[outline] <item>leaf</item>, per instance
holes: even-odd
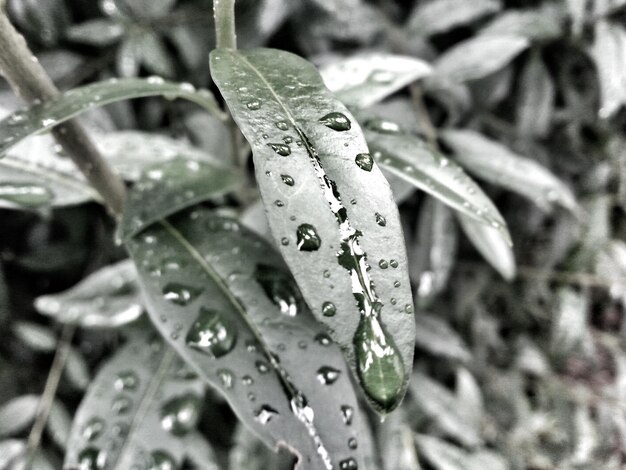
[[[128,239],[153,223],[185,208],[203,201],[224,195],[242,185],[245,176],[239,171],[220,165],[212,165],[206,162],[181,158],[176,158],[169,161],[153,165],[145,170],[144,174],[129,192],[118,230],[122,240]]]
[[[341,346],[372,405],[380,412],[390,411],[399,404],[405,392],[412,363],[413,345],[413,305],[407,272],[405,248],[397,210],[388,185],[371,157],[357,122],[343,105],[326,90],[318,73],[308,62],[290,53],[268,49],[255,49],[244,52],[217,49],[210,56],[212,75],[242,132],[252,147],[257,179],[274,238],[316,318],[328,326],[333,337]]]
[[[480,35],[491,35],[495,36],[512,35],[527,38],[532,41],[547,41],[557,39],[563,34],[562,29],[562,23],[565,17],[565,13],[561,6],[547,3],[541,7],[533,9],[511,9],[504,12],[496,17],[483,28],[479,32]]]
[[[22,440],[14,439],[9,439],[0,441],[0,470],[9,470],[12,468],[12,464],[22,455],[26,448],[26,442]]]
[[[358,462],[359,467],[368,468],[371,449],[348,370],[338,349],[309,312],[281,258],[268,243],[232,219],[220,217],[205,209],[198,208],[178,214],[171,219],[151,227],[128,243],[128,248],[137,265],[150,316],[161,333],[192,368],[224,395],[239,418],[270,447],[286,446],[299,454],[303,469],[328,469],[343,462]],[[358,449],[350,449],[350,439],[357,439]]]
[[[516,122],[519,133],[524,136],[537,137],[545,137],[550,130],[554,112],[555,96],[555,88],[552,80],[540,54],[536,51],[530,58],[523,69],[520,81],[520,94],[517,106],[517,117]]]
[[[192,432],[185,436],[184,437],[186,451],[185,458],[192,464],[192,468],[199,470],[220,470],[217,457],[210,443],[205,439],[203,435],[198,432]]]
[[[443,440],[422,434],[415,435],[415,441],[420,452],[435,470],[508,470],[509,466],[504,458],[497,454],[491,451],[482,451],[472,454]]]
[[[595,264],[595,271],[596,275],[605,281],[609,287],[609,292],[612,297],[622,303],[626,307],[626,244],[621,240],[614,239],[608,242],[599,252],[596,257]]]
[[[496,36],[490,35],[482,35],[473,37],[457,44],[442,54],[434,64],[434,70],[433,81],[439,77],[456,82],[462,82],[482,78],[497,71],[506,65],[525,49],[529,46],[529,41],[524,37],[506,34]]]
[[[327,88],[334,93],[336,97],[346,105],[363,108],[373,105],[415,81],[425,77],[431,73],[431,67],[422,60],[408,56],[388,54],[375,52],[357,54],[343,59],[325,64],[320,68],[320,73]]]
[[[40,398],[39,395],[29,394],[16,397],[3,404],[0,408],[0,439],[16,435],[27,429],[31,425],[35,418]]]
[[[382,461],[384,470],[421,470],[422,468],[419,462],[413,436],[413,432],[407,420],[406,413],[401,409],[390,415],[380,427],[379,438],[382,457]]]
[[[502,186],[527,198],[544,210],[548,212],[555,203],[575,213],[579,211],[579,207],[571,190],[558,178],[551,172],[536,161],[517,155],[506,147],[472,130],[445,130],[440,134],[445,143],[453,150],[457,161],[471,172],[495,185]]]
[[[214,97],[208,90],[196,90],[193,86],[184,83],[180,84],[165,81],[159,77],[151,77],[147,79],[112,79],[107,81],[95,83],[68,91],[54,98],[14,113],[0,121],[0,155],[26,137],[49,129],[79,114],[96,107],[127,99],[151,96],[164,96],[169,99],[182,98],[196,103],[214,113],[221,114]]]
[[[51,439],[60,449],[65,450],[70,433],[72,420],[69,413],[63,404],[60,401],[56,400],[52,404],[46,425],[47,432]]]
[[[622,72],[626,67],[626,30],[620,25],[604,20],[598,20],[595,25],[595,39],[589,52],[596,65],[600,90],[601,106],[599,113],[601,118],[607,119],[613,116],[626,101],[626,81]]]
[[[463,0],[436,0],[423,3],[418,3],[408,19],[407,25],[407,29],[411,32],[420,36],[429,36],[434,34],[443,33],[457,27],[469,24],[485,16],[492,14],[501,10],[502,6],[500,0],[475,0],[470,2]]]
[[[449,326],[447,322],[437,316],[429,314],[418,314],[416,317],[416,346],[421,349],[435,356],[465,362],[471,361],[472,356],[470,350],[458,333]]]
[[[503,278],[510,281],[516,276],[516,264],[510,241],[504,238],[499,230],[484,224],[478,223],[462,214],[457,213],[457,218],[465,235],[470,239],[474,246],[481,254],[494,268]]]
[[[57,340],[55,334],[51,329],[35,323],[23,321],[14,322],[13,331],[14,335],[22,342],[35,351],[48,353],[55,351]]]
[[[118,42],[124,33],[124,29],[122,25],[106,19],[98,18],[75,25],[70,26],[65,33],[65,37],[70,40],[84,44],[101,47],[108,46]]]
[[[189,374],[173,351],[165,345],[149,329],[134,335],[100,370],[85,395],[75,415],[65,457],[64,468],[93,468],[128,469],[136,465],[146,468],[164,466],[174,468],[181,468],[186,442],[181,438],[195,427],[203,394],[203,387],[200,381]]]
[[[39,313],[52,317],[57,321],[64,323],[76,323],[87,328],[113,328],[122,326],[136,320],[142,313],[141,297],[136,282],[137,273],[133,263],[129,259],[103,268],[89,275],[75,286],[70,289],[60,293],[41,296],[35,300],[35,307]]]
[[[397,124],[387,121],[364,121],[365,135],[375,160],[381,167],[413,184],[418,188],[430,194],[454,209],[485,224],[501,229],[504,235],[508,236],[505,222],[497,209],[476,183],[463,172],[462,168],[441,154],[417,137],[395,131]],[[391,133],[387,128],[394,129]]]
[[[550,346],[553,353],[558,357],[563,359],[581,352],[589,352],[590,346],[592,342],[591,333],[588,326],[589,295],[584,291],[580,292],[570,287],[560,287],[556,294],[556,299],[551,330]]]

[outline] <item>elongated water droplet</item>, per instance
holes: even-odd
[[[398,134],[402,132],[401,127],[397,123],[383,119],[377,118],[373,118],[365,121],[364,123],[364,127],[370,130],[381,133],[386,134]]]
[[[336,312],[336,308],[334,304],[328,301],[323,303],[322,308],[322,312],[324,316],[330,317],[334,316]]]
[[[52,192],[49,189],[39,185],[24,183],[4,183],[0,185],[0,199],[2,199],[23,207],[32,208],[40,207],[48,204],[53,200],[54,196]]]
[[[354,341],[357,363],[357,371],[364,389],[368,396],[384,409],[392,409],[400,398],[404,379],[404,365],[399,353],[388,334],[384,330],[377,317],[363,315],[354,337]]]
[[[236,343],[237,335],[236,327],[231,322],[216,311],[201,307],[197,318],[189,330],[186,337],[186,344],[190,347],[213,357],[218,358],[223,356],[231,351]]]
[[[324,385],[330,385],[336,382],[339,377],[341,372],[338,370],[329,366],[323,366],[318,369],[317,373],[317,377],[320,382]]]
[[[255,419],[262,424],[267,424],[273,417],[278,415],[278,413],[275,409],[268,405],[263,405],[254,412]]]
[[[291,150],[289,146],[285,144],[281,143],[268,143],[267,145],[272,148],[273,151],[282,156],[288,156],[291,154]]]
[[[288,123],[284,121],[277,121],[275,124],[278,129],[285,131],[289,128]]]
[[[353,419],[354,411],[352,407],[348,405],[342,405],[340,409],[341,409],[341,414],[343,422],[347,425],[351,425]]]
[[[168,453],[162,450],[156,450],[151,453],[151,463],[147,470],[175,470],[178,468],[176,463],[173,457]]]
[[[279,269],[268,265],[258,264],[255,273],[255,278],[261,286],[268,297],[275,305],[279,307],[281,313],[291,317],[295,316],[299,311],[301,302],[297,287],[290,274]]]
[[[319,249],[321,245],[321,241],[314,226],[309,224],[301,224],[297,229],[296,233],[297,237],[297,246],[300,251],[315,251]]]
[[[190,393],[173,398],[165,404],[161,410],[161,424],[163,429],[176,436],[180,436],[184,435],[194,428],[198,419],[199,415],[200,398],[193,394]]]
[[[343,114],[339,112],[331,112],[322,117],[319,121],[331,129],[338,131],[348,131],[351,127],[351,123],[349,119]]]
[[[372,170],[373,166],[373,160],[370,154],[368,153],[358,153],[355,159],[355,162],[359,168],[363,169],[362,170],[370,172]]]
[[[261,104],[258,100],[254,100],[247,103],[246,104],[247,108],[251,110],[256,110],[260,109],[261,105]]]
[[[106,465],[106,454],[105,452],[94,447],[90,447],[81,451],[78,457],[78,468],[81,470],[103,470]]]
[[[283,182],[285,184],[289,186],[293,186],[294,184],[294,180],[290,175],[282,174],[280,175]]]
[[[118,374],[115,379],[114,384],[114,388],[118,391],[131,391],[136,389],[138,384],[138,378],[136,374],[132,371],[123,371]]]
[[[386,220],[380,213],[376,212],[375,215],[375,220],[378,225],[383,227],[386,226]]]
[[[389,264],[392,268],[396,268],[398,267],[398,263],[395,259],[391,259]]]
[[[165,285],[162,290],[162,293],[165,299],[179,306],[186,306],[198,297],[202,293],[203,289],[172,282]]]

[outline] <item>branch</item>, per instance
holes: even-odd
[[[16,94],[28,102],[43,101],[48,100],[58,95],[59,91],[28,47],[24,38],[11,24],[4,11],[0,11],[0,74],[5,77]],[[55,127],[51,132],[55,138],[91,184],[100,194],[111,212],[116,215],[121,214],[126,196],[126,190],[123,180],[112,169],[100,154],[93,142],[78,121],[72,120]]]

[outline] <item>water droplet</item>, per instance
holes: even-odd
[[[282,140],[287,144],[289,144],[293,142],[293,138],[290,136],[284,136]]]
[[[173,398],[164,405],[161,411],[161,424],[163,429],[176,436],[181,436],[186,434],[196,425],[199,415],[200,398],[194,394],[188,393],[183,395]]]
[[[132,406],[132,401],[130,398],[123,396],[117,396],[113,401],[111,408],[114,413],[118,415],[123,415],[129,412]]]
[[[358,445],[357,439],[353,437],[350,437],[348,441],[348,447],[353,450],[357,449]]]
[[[296,316],[300,308],[300,297],[295,283],[289,273],[268,265],[258,264],[255,273],[255,278],[262,287],[268,297],[275,305],[279,307],[281,313],[291,317]]]
[[[381,259],[378,264],[381,269],[387,269],[388,267],[388,262],[386,260],[382,259]]]
[[[219,379],[223,386],[227,389],[231,389],[234,383],[234,379],[233,375],[231,371],[227,369],[220,369],[217,371],[217,375]]]
[[[284,156],[288,156],[291,154],[291,150],[289,146],[285,144],[281,143],[268,143],[267,145],[275,152],[279,155]]]
[[[323,366],[317,370],[317,377],[320,382],[324,385],[330,385],[336,382],[340,375],[340,371],[329,366]]]
[[[373,167],[373,160],[370,154],[368,153],[358,153],[355,159],[355,163],[356,163],[358,167],[365,171],[371,171]]]
[[[254,381],[249,375],[246,375],[242,377],[242,383],[247,386],[249,386],[253,385]]]
[[[101,419],[96,417],[89,420],[84,426],[82,430],[82,436],[85,440],[90,441],[96,440],[100,436],[104,430],[105,426],[105,422]]]
[[[150,84],[155,85],[159,85],[164,84],[164,80],[162,77],[158,76],[150,76],[147,78],[147,82]]]
[[[329,346],[332,342],[332,341],[328,335],[324,333],[319,333],[319,334],[315,336],[314,340],[318,343],[323,346]]]
[[[268,405],[263,405],[254,412],[255,419],[262,424],[267,424],[273,417],[278,415],[278,413],[275,409]]]
[[[258,100],[254,100],[247,103],[246,104],[247,108],[251,110],[256,110],[260,109],[261,105],[261,104]]]
[[[257,361],[255,364],[256,368],[259,372],[259,373],[264,374],[268,372],[269,371],[269,367],[266,362],[261,361]]]
[[[178,468],[174,459],[170,454],[162,450],[156,450],[151,453],[151,463],[147,470],[175,470]]]
[[[373,118],[365,121],[364,123],[364,127],[370,130],[381,133],[386,134],[398,134],[402,132],[401,127],[397,123],[383,119],[377,118]]]
[[[256,400],[256,396],[253,392],[249,392],[247,395],[247,398],[250,400],[248,401],[254,402]]]
[[[281,237],[281,243],[284,247],[285,246],[289,245],[289,239],[287,237],[283,237],[282,239]]]
[[[297,237],[297,246],[300,251],[315,251],[319,249],[321,245],[321,240],[318,235],[315,227],[309,224],[301,224],[297,229],[296,233]]]
[[[48,204],[53,200],[54,196],[52,192],[47,188],[39,185],[26,183],[4,183],[0,185],[0,199],[8,201],[23,207],[32,208],[40,207]]]
[[[339,465],[339,469],[342,470],[358,470],[358,465],[354,458],[351,457],[340,461]]]
[[[284,202],[280,200],[276,200],[275,203],[276,206],[278,207],[282,207],[284,206]]]
[[[288,130],[289,126],[288,126],[287,122],[283,121],[277,121],[275,124],[277,128],[284,131]]]
[[[330,276],[330,271],[328,270],[324,270],[323,275],[324,278],[329,278]]]
[[[337,131],[348,131],[351,127],[351,123],[349,119],[343,114],[338,112],[330,112],[318,120],[331,129]]]
[[[282,174],[280,175],[283,182],[285,184],[289,186],[294,186],[294,180],[290,175]]]
[[[136,389],[138,384],[138,378],[136,374],[132,371],[124,371],[119,373],[116,377],[114,382],[114,386],[115,390],[120,391],[131,391]]]
[[[352,407],[348,405],[342,405],[340,409],[343,422],[347,425],[351,425],[353,419],[354,411]]]
[[[401,286],[401,282],[397,280],[395,281],[394,281],[393,285],[395,288],[399,288]]]
[[[186,337],[186,344],[190,347],[213,357],[218,358],[223,356],[232,350],[236,342],[237,332],[234,325],[216,311],[201,307],[197,318],[189,330]]]
[[[389,265],[393,268],[397,268],[399,264],[398,263],[395,259],[391,259]]]
[[[179,306],[185,306],[197,298],[202,293],[203,289],[189,286],[178,283],[168,283],[163,287],[162,292],[165,299]]]
[[[409,304],[406,304],[404,309],[407,314],[412,314],[413,312],[413,306]]]
[[[382,227],[386,226],[386,220],[380,213],[376,212],[375,215],[375,220],[378,225]]]
[[[327,317],[331,317],[335,315],[336,311],[336,309],[335,305],[331,302],[328,301],[323,303],[322,307],[322,311],[323,315]]]
[[[104,451],[97,449],[93,447],[88,447],[80,452],[78,456],[78,468],[81,470],[103,470],[106,465],[106,454]]]

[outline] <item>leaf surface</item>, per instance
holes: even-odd
[[[414,338],[413,305],[407,272],[405,248],[397,209],[388,185],[370,154],[358,124],[350,113],[324,86],[320,76],[310,63],[290,53],[268,49],[234,51],[217,49],[210,54],[212,75],[245,137],[252,146],[257,179],[273,236],[315,316],[329,327],[333,338],[341,345],[367,396],[375,408],[382,412],[389,411],[399,404],[405,392],[412,361]]]

